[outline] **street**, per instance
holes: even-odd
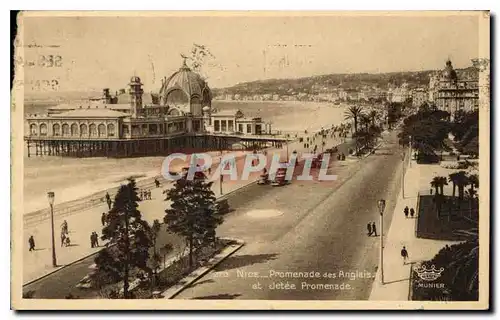
[[[401,159],[395,131],[384,137],[387,142],[373,155],[359,161],[339,163],[335,169],[340,179],[334,182],[319,182],[295,181],[290,185],[280,188],[268,188],[269,192],[260,197],[252,198],[218,229],[218,235],[242,239],[247,243],[241,250],[225,260],[211,272],[178,295],[176,299],[209,299],[338,300],[368,299],[378,263],[379,237],[368,237],[366,227],[367,222],[375,222],[379,228],[379,217],[377,201],[382,198],[387,200],[384,219],[385,231],[389,229],[396,198],[400,189]],[[251,214],[259,209],[270,216]],[[328,285],[322,288],[314,285]],[[390,273],[390,265],[385,272]]]
[[[36,279],[54,270],[50,264],[50,221],[45,221],[38,225],[23,230],[25,240],[30,235],[34,235],[38,249],[31,253],[27,248],[24,252],[24,265],[23,270],[25,282],[34,282],[23,287],[23,292],[36,291],[36,298],[63,298],[69,293],[82,298],[94,296],[94,292],[74,287],[78,282],[91,271],[88,267],[94,263],[95,253],[103,247],[90,248],[89,237],[90,232],[96,231],[100,234],[102,228],[100,219],[101,213],[107,211],[106,206],[102,205],[65,217],[55,217],[56,235],[56,245],[57,261],[59,266],[67,266],[49,275],[38,280]],[[281,188],[274,188],[270,186],[259,186],[255,184],[232,193],[228,200],[233,212],[225,218],[228,225],[234,224],[230,221],[239,220],[239,212],[248,207],[248,203],[253,203],[262,198],[272,201],[273,193],[287,193],[289,186]],[[145,220],[151,223],[155,219],[163,220],[165,207],[169,206],[169,202],[164,202],[163,187],[152,189],[152,200],[141,201],[139,207]],[[157,242],[159,248],[165,243],[173,244],[174,251],[166,257],[171,257],[178,253],[184,245],[184,241],[177,236],[166,232],[160,232]],[[223,190],[224,194],[235,190],[258,178],[261,172],[254,172],[248,181],[237,180],[233,181],[228,180],[223,182]],[[72,247],[61,247],[59,242],[59,226],[64,219],[68,221]],[[296,150],[300,153],[305,151],[299,143],[290,143],[289,152]],[[216,195],[219,196],[219,182],[217,179],[212,187]],[[339,146],[340,152],[346,153],[350,143]],[[245,158],[239,158],[235,165],[241,169]],[[339,141],[331,138],[327,140],[329,148]],[[340,163],[341,168],[346,164],[356,160],[351,160]],[[78,263],[72,264],[75,260],[85,258]],[[283,154],[285,148],[278,151]],[[268,159],[272,158],[270,153]],[[317,181],[312,184],[317,185]]]

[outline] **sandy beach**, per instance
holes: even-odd
[[[164,156],[119,159],[107,158],[68,158],[48,156],[28,158],[24,156],[24,212],[27,213],[47,207],[46,192],[55,191],[58,203],[74,200],[102,190],[115,187],[126,181],[128,177],[132,176],[139,180],[153,177],[160,174]],[[325,103],[307,102],[294,102],[214,101],[213,106],[219,110],[230,109],[239,109],[247,116],[260,116],[266,121],[272,121],[272,130],[289,131],[312,131],[343,122],[343,116],[344,108]]]

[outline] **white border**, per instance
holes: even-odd
[[[422,0],[411,3],[403,1],[352,1],[334,3],[330,1],[317,1],[313,0],[303,1],[290,0],[285,2],[274,2],[262,0],[253,0],[248,2],[221,0],[180,2],[154,1],[141,0],[140,2],[130,1],[110,1],[106,3],[101,0],[73,1],[51,1],[19,0],[15,2],[1,2],[2,9],[9,4],[18,8],[37,10],[91,10],[159,10],[202,10],[206,9],[215,10],[455,10],[459,9],[466,10],[492,10],[493,14],[498,11],[500,1],[487,1],[481,0],[467,1],[457,0],[446,2],[441,2],[429,0]],[[3,156],[0,161],[2,162],[0,178],[3,184],[0,203],[5,204],[4,215],[8,215],[10,204],[10,158]],[[7,264],[3,264],[1,276],[1,293],[4,304],[1,309],[3,312],[2,319],[16,317],[14,313],[7,311],[10,307],[9,285],[10,281],[10,268]],[[10,148],[10,111],[5,107],[0,112],[1,147],[8,155]],[[10,61],[10,35],[5,35],[0,53],[3,57],[6,64],[8,54]],[[6,92],[9,84],[6,75],[1,80],[4,90],[1,98],[5,106],[10,106],[10,92]],[[7,10],[2,10],[3,14],[2,25],[0,29],[3,34],[10,29],[6,24],[11,21],[7,14]],[[10,233],[10,226],[5,221],[2,225],[4,238]],[[4,240],[2,257],[10,257],[10,252]],[[38,319],[52,319],[57,315],[51,314],[43,316],[37,316]],[[82,318],[82,316],[65,314],[59,315],[68,318]],[[262,318],[275,318],[282,315],[273,314]],[[205,319],[217,318],[221,315],[204,316]],[[131,318],[143,319],[144,315],[135,315]],[[499,197],[500,191],[496,191],[492,199]],[[177,319],[181,316],[165,315],[172,319]],[[497,231],[500,218],[496,217],[496,229]],[[495,120],[499,120],[500,115],[497,111]],[[123,315],[116,315],[110,318],[117,319]],[[496,52],[490,59],[494,60],[497,56]],[[492,101],[492,106],[496,106],[497,100]],[[496,241],[491,247],[496,248],[498,243]],[[300,317],[309,317],[310,315],[301,314]],[[378,317],[386,317],[386,314],[379,314]],[[496,148],[500,142],[494,141]],[[393,316],[401,317],[401,314],[393,314]],[[373,314],[365,314],[362,316],[373,316]],[[35,318],[31,315],[24,318]],[[498,89],[496,81],[494,89]],[[358,314],[354,318],[363,317]],[[428,318],[435,318],[434,314]],[[443,318],[451,318],[450,315]],[[236,315],[225,315],[231,317]],[[182,318],[188,317],[185,314]],[[490,70],[494,74],[495,70]]]

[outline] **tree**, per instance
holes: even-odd
[[[438,281],[445,284],[445,290],[442,288],[425,288],[415,284],[423,281],[418,277],[413,277],[415,282],[412,287],[414,292],[414,296],[417,300],[434,301],[438,300],[453,301],[477,301],[479,297],[478,291],[479,285],[479,248],[478,229],[474,228],[469,230],[459,230],[454,233],[464,239],[463,242],[442,248],[430,261],[425,261],[421,263],[429,268],[431,266],[442,267],[443,271]]]
[[[464,194],[465,188],[469,183],[469,179],[466,171],[460,171],[456,173],[456,180],[455,182],[457,186],[458,190],[459,201],[464,199]]]
[[[149,271],[147,264],[149,257],[149,248],[151,247],[150,228],[146,221],[142,220],[141,214],[137,207],[140,200],[137,194],[137,190],[135,180],[130,178],[126,185],[121,185],[116,195],[113,205],[106,218],[106,224],[102,231],[101,240],[109,240],[108,248],[101,250],[95,260],[98,272],[102,272],[114,279],[119,279],[123,281],[123,288],[124,298],[130,298],[129,287],[129,278],[131,270],[138,268],[145,271]]]
[[[157,251],[157,246],[156,246],[158,234],[161,230],[161,224],[158,219],[155,219],[151,228],[151,237],[153,245],[153,255],[152,268],[151,268],[153,272],[152,283],[153,288],[155,283],[157,272],[158,267],[159,269],[159,264],[161,260],[159,253]]]
[[[455,197],[456,191],[456,187],[459,179],[458,174],[458,172],[454,172],[449,175],[449,182],[452,182],[453,186],[453,194],[452,192],[453,197]]]
[[[359,106],[350,106],[345,112],[345,114],[344,119],[349,120],[353,120],[354,124],[354,133],[356,134],[358,130],[358,122],[360,118],[363,113],[363,108]]]
[[[444,201],[444,185],[448,185],[446,177],[438,176],[433,178],[433,179],[430,183],[431,187],[435,188],[435,195],[434,200],[436,204],[437,214],[438,220],[441,216],[441,211],[442,205]]]
[[[439,194],[439,190],[440,182],[439,177],[434,177],[432,181],[430,183],[431,187],[435,188],[435,195],[438,195]]]
[[[475,188],[479,188],[479,178],[478,174],[472,174],[468,176],[468,180],[469,184],[470,185],[472,190],[475,191]]]
[[[376,126],[376,121],[379,117],[379,112],[375,110],[371,110],[368,114],[368,118],[369,117],[371,121],[371,125],[374,126]]]
[[[371,120],[369,116],[365,114],[361,114],[360,119],[359,119],[362,126],[364,126],[364,130],[367,131],[368,131],[368,127],[370,126],[371,122]]]
[[[479,273],[479,236],[477,227],[469,230],[460,230],[455,233],[467,238],[465,243],[466,247],[461,250],[457,250],[456,254],[452,255],[452,260],[447,267],[448,268],[455,271],[451,282],[453,285],[451,294],[468,296],[468,300],[478,300],[478,291],[479,283],[478,279]]]
[[[477,191],[475,190],[471,187],[465,193],[465,195],[469,203],[469,220],[470,218],[471,220],[474,207],[474,203],[476,199],[477,195]]]
[[[398,135],[400,145],[408,146],[411,138],[412,147],[417,151],[418,157],[430,155],[434,155],[437,150],[447,149],[444,141],[448,136],[450,130],[450,126],[448,121],[449,113],[440,110],[436,110],[429,108],[422,108],[419,112],[411,115],[404,120],[402,130]]]
[[[171,232],[178,234],[185,238],[189,248],[189,267],[193,268],[193,254],[195,249],[215,239],[215,229],[223,220],[216,207],[216,200],[215,195],[211,188],[213,182],[206,182],[204,178],[189,179],[186,176],[176,181],[173,187],[166,192],[167,196],[166,200],[171,200],[170,208],[165,210],[166,214],[164,220]]]

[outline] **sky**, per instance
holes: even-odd
[[[336,13],[308,16],[291,15],[245,16],[122,16],[108,12],[108,16],[54,17],[27,16],[22,20],[25,65],[24,79],[27,90],[52,90],[71,91],[100,90],[106,86],[114,90],[125,87],[132,75],[140,76],[147,92],[159,90],[162,77],[167,77],[180,68],[183,60],[180,55],[189,53],[194,43],[205,45],[215,57],[204,65],[203,72],[212,88],[231,86],[241,82],[272,78],[292,78],[334,73],[371,73],[443,69],[446,59],[450,58],[456,68],[471,66],[470,59],[478,57],[480,15],[473,13],[426,16],[421,14],[405,15],[361,15],[355,16]],[[41,55],[61,56],[60,67],[27,66],[29,61],[37,61]],[[29,86],[38,80],[50,80],[57,79],[57,89]],[[31,44],[39,47],[27,47]]]

